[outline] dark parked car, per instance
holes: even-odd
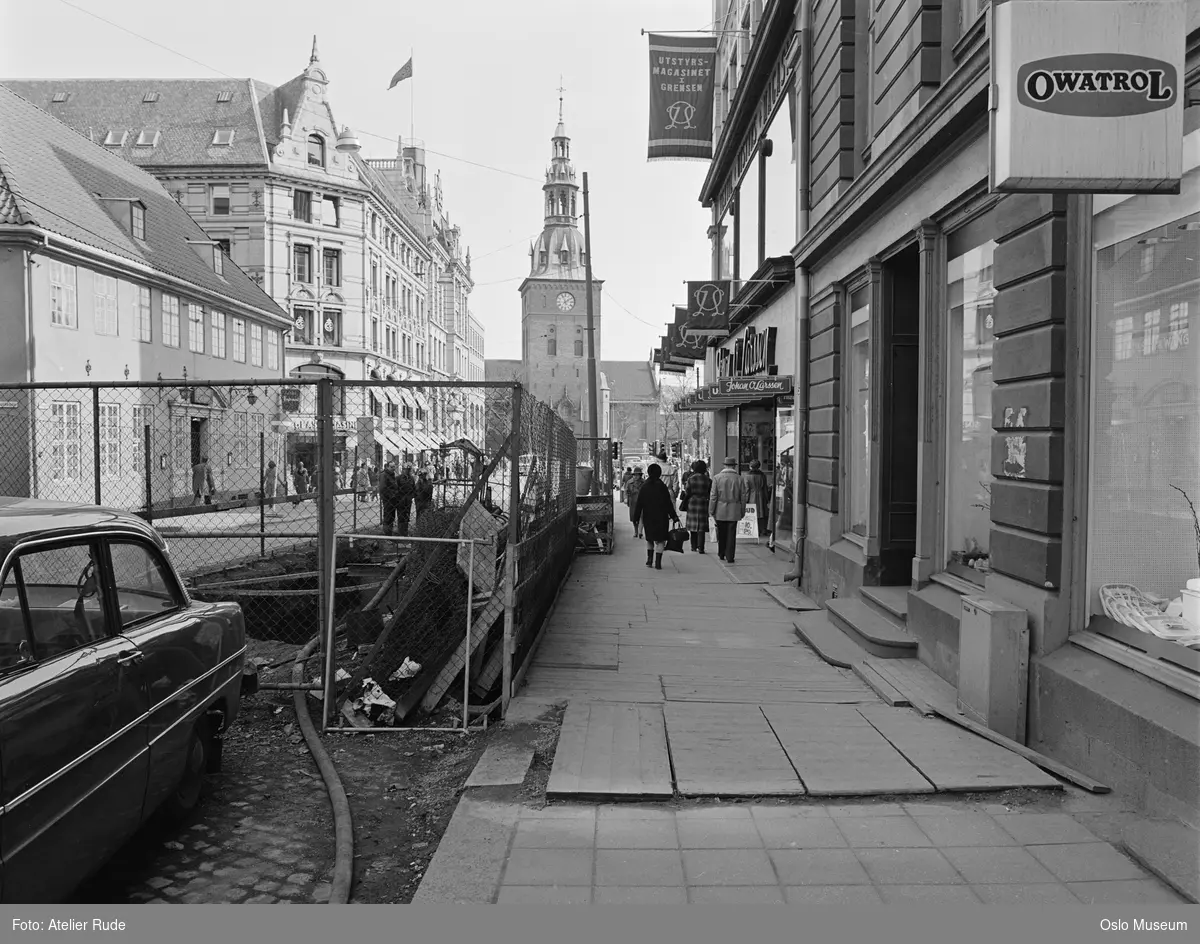
[[[244,619],[236,603],[193,603],[170,562],[165,543],[155,530],[134,516],[98,507],[0,497],[0,902],[23,903],[59,902],[109,859],[153,813],[183,816],[199,803],[205,773],[217,768],[221,736],[237,717],[246,647]]]

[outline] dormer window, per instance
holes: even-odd
[[[213,263],[213,269],[216,274],[223,277],[223,263],[224,253],[222,247],[218,244],[212,245]]]
[[[54,94],[52,101],[54,103],[65,103],[69,98],[69,93],[65,91],[59,91]]]
[[[217,129],[212,140],[212,146],[231,146],[234,138],[234,129]]]
[[[159,93],[156,91],[147,91],[143,97],[143,103],[156,103],[159,99]]]
[[[144,130],[139,133],[134,146],[141,148],[152,148],[158,145],[160,137],[160,132],[156,130],[152,131],[148,130]]]
[[[226,90],[218,92],[217,101],[219,103],[227,103],[231,101],[233,96],[232,91]]]
[[[560,264],[564,266],[569,265],[569,251],[565,249],[560,251]]]
[[[540,266],[545,267],[548,263],[548,251],[540,251]]]
[[[145,209],[144,205],[136,201],[130,202],[130,226],[133,237],[140,240],[145,240],[146,236],[146,228]]]
[[[125,131],[109,131],[106,136],[103,143],[107,147],[124,147],[129,133]]]
[[[314,134],[308,137],[307,152],[307,160],[309,165],[322,168],[326,167],[325,160],[325,142],[321,136]]]

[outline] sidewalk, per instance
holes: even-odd
[[[1179,897],[1112,845],[1125,809],[1120,799],[1069,789],[1019,757],[950,725],[885,703],[850,671],[829,666],[798,638],[791,613],[756,584],[738,582],[739,571],[769,567],[741,547],[735,565],[725,566],[712,554],[664,554],[663,571],[645,568],[645,546],[624,526],[614,555],[577,557],[528,675],[503,728],[513,736],[527,729],[554,731],[547,719],[566,706],[546,795],[552,806],[520,800],[529,760],[511,778],[466,791],[414,902],[893,902],[1182,902]]]

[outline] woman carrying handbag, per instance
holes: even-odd
[[[647,479],[638,493],[633,510],[633,522],[636,530],[640,525],[644,532],[647,543],[646,566],[662,570],[661,560],[666,547],[670,531],[668,522],[672,521],[679,527],[679,519],[670,490],[661,480],[662,470],[656,462],[649,466]]]

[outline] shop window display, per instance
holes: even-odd
[[[1191,506],[1200,512],[1200,351],[1192,334],[1200,304],[1200,134],[1194,130],[1185,137],[1185,175],[1179,196],[1094,197],[1093,245],[1091,411],[1088,534],[1088,613],[1118,618],[1121,600],[1143,606],[1148,602],[1195,625],[1192,645],[1200,644],[1200,529]]]
[[[993,301],[996,294],[993,284],[994,242],[989,241],[948,260],[948,313],[946,501],[946,571],[979,584],[989,570],[992,414]]]

